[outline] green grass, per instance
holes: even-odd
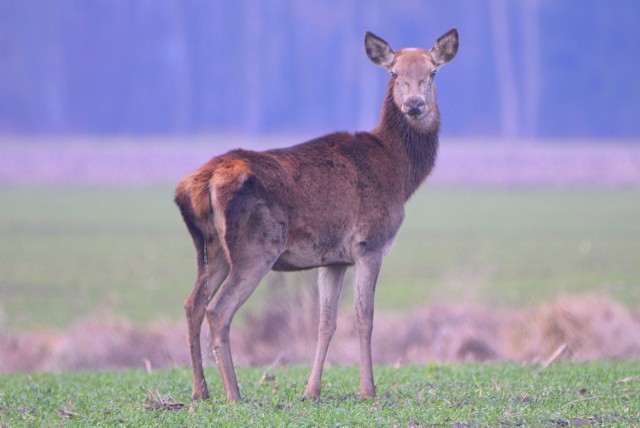
[[[1,187],[0,196],[5,202],[0,218],[0,262],[2,301],[10,327],[56,326],[63,327],[77,320],[100,312],[125,316],[137,322],[166,317],[174,319],[181,313],[181,305],[191,287],[195,264],[191,242],[172,201],[171,187],[33,187]]]
[[[536,304],[567,293],[603,292],[635,308],[640,302],[640,189],[503,189],[436,187],[427,185],[408,203],[406,220],[394,247],[384,263],[377,291],[376,310],[404,310],[435,302],[472,302],[506,307]],[[182,319],[182,303],[190,291],[196,273],[193,247],[173,201],[173,186],[52,186],[2,185],[0,193],[0,323],[14,330],[42,327],[64,328],[84,318],[106,314],[125,317],[135,322]],[[262,285],[248,303],[249,310],[260,307],[269,286]],[[288,283],[309,282],[308,276],[291,274]]]
[[[447,365],[408,366],[400,368],[376,367],[378,397],[370,400],[357,399],[358,369],[353,367],[328,369],[323,380],[323,394],[319,401],[300,401],[309,369],[296,367],[270,370],[268,379],[263,369],[240,369],[239,380],[245,401],[229,405],[224,402],[218,374],[209,374],[212,399],[191,403],[190,396],[190,371],[179,369],[157,371],[150,375],[142,371],[65,373],[59,374],[16,374],[1,376],[0,392],[0,426],[231,426],[384,426],[451,425],[457,423],[474,426],[562,426],[571,425],[638,426],[640,419],[640,371],[636,362],[619,363],[601,362],[585,364],[559,364],[543,370],[511,364],[453,366]]]
[[[422,302],[442,299],[456,302],[463,301],[502,306],[532,305],[566,294],[596,292],[610,295],[632,306],[640,305],[640,265],[637,261],[640,253],[640,189],[514,189],[426,188],[407,206],[407,217],[398,237],[397,245],[385,260],[381,282],[380,293],[398,299],[393,305],[401,307],[403,302]]]

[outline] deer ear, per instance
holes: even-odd
[[[365,47],[367,55],[372,62],[376,65],[388,68],[392,65],[395,57],[395,53],[386,41],[367,31],[365,37]]]
[[[439,67],[447,63],[453,59],[458,51],[459,41],[459,37],[457,29],[453,28],[436,40],[431,50],[431,55],[437,66]]]

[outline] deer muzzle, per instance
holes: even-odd
[[[415,117],[420,116],[426,112],[426,106],[427,108],[426,102],[424,98],[419,96],[411,96],[406,99],[403,103],[402,109],[404,113],[410,116]]]

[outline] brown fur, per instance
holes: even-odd
[[[228,332],[233,316],[269,270],[293,271],[321,267],[319,279],[321,312],[317,353],[304,397],[318,397],[320,390],[320,379],[328,345],[335,328],[337,302],[347,266],[356,266],[356,311],[361,350],[361,392],[363,397],[375,396],[371,362],[371,337],[374,289],[383,256],[388,252],[404,217],[404,204],[434,167],[438,144],[439,114],[435,100],[433,77],[436,69],[451,59],[457,50],[457,32],[453,30],[439,39],[432,50],[408,49],[396,53],[381,39],[368,33],[364,42],[371,61],[388,68],[392,75],[384,102],[381,124],[371,132],[350,133],[338,132],[293,147],[263,151],[235,150],[214,158],[179,183],[175,198],[195,245],[198,259],[198,278],[193,291],[185,303],[194,376],[193,398],[206,398],[208,394],[202,366],[200,346],[200,327],[206,314],[228,401],[240,399],[230,350]],[[446,58],[439,62],[432,58]]]

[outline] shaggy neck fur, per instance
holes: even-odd
[[[411,123],[394,102],[393,92],[394,82],[392,78],[389,83],[386,97],[383,106],[381,121],[377,128],[373,130],[372,134],[379,138],[392,154],[396,163],[399,172],[403,180],[405,199],[409,198],[430,173],[434,167],[439,143],[438,136],[440,122],[437,107],[434,102],[434,119],[422,129]]]

